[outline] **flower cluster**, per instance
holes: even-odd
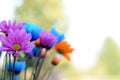
[[[5,65],[3,65],[3,72],[0,78],[3,80],[19,80],[20,73],[23,71],[25,72],[24,76],[24,80],[28,79],[27,78],[27,70],[28,68],[32,68],[32,71],[30,80],[38,80],[41,73],[42,68],[44,63],[45,63],[45,59],[47,59],[51,56],[52,56],[51,63],[53,67],[57,65],[58,65],[61,60],[62,55],[63,56],[68,60],[70,60],[70,58],[68,54],[72,53],[73,49],[74,48],[71,48],[68,42],[64,40],[65,38],[64,34],[63,34],[59,32],[54,28],[53,27],[49,33],[36,24],[27,22],[20,23],[16,24],[18,23],[16,21],[12,22],[13,21],[8,21],[8,22],[4,20],[5,21],[0,22],[0,29],[2,34],[3,32],[3,36],[1,33],[0,38],[0,40],[2,44],[0,47],[0,55],[4,53],[1,53],[4,51],[6,52],[5,55],[4,61]],[[55,53],[53,56],[49,51],[53,49],[58,53]],[[47,75],[43,75],[41,80],[44,80],[44,77]],[[8,75],[9,77],[7,78],[4,76]],[[46,70],[48,71],[44,74],[48,73],[49,70]],[[6,74],[8,70],[9,74]],[[33,63],[30,62],[34,61],[33,62]]]

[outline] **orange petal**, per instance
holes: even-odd
[[[73,53],[71,52],[75,49],[71,48],[68,48],[70,49],[67,49],[68,54]]]
[[[63,54],[64,57],[69,61],[70,61],[70,57],[66,54]]]

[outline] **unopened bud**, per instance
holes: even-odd
[[[61,60],[61,56],[59,55],[55,55],[52,60],[52,64],[55,66],[58,65]]]
[[[34,44],[37,46],[41,45],[40,44],[40,39],[37,39]]]

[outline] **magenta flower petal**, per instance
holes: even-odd
[[[40,40],[40,46],[47,49],[48,50],[50,49],[55,45],[53,44],[57,42],[57,37],[56,37],[51,33],[44,31],[43,30],[40,34],[40,38],[39,36]]]
[[[6,21],[2,21],[0,24],[0,28],[3,33],[7,33],[7,31],[9,28],[7,25],[6,27],[7,23]]]
[[[8,51],[8,54],[12,54],[16,52],[14,51]]]
[[[1,32],[6,33],[4,34],[8,35],[10,29],[12,29],[14,31],[18,29],[21,29],[23,27],[23,23],[19,23],[18,26],[15,20],[13,23],[9,20],[7,24],[7,21],[3,20],[4,21],[0,22],[0,26]]]
[[[19,55],[20,51],[17,51],[12,55],[15,56]]]
[[[33,47],[32,45],[35,43],[33,42],[30,43],[26,46],[24,48],[24,52],[27,53],[32,52],[30,51],[34,48]]]
[[[4,46],[8,46],[9,48],[13,49],[10,44],[12,44],[8,42],[6,37],[2,36],[0,36],[0,39],[3,44],[4,42]]]
[[[0,51],[9,51],[11,49],[3,46],[2,46],[0,47]]]
[[[33,42],[30,42],[30,41],[32,37],[30,34],[29,34],[23,29],[20,30],[18,29],[14,31],[11,29],[10,28],[9,33],[7,37],[0,36],[0,39],[3,45],[0,47],[0,51],[6,51],[10,54],[13,54],[13,56],[18,56],[21,50],[22,51],[25,53],[28,52],[26,53],[30,53],[32,50],[33,46]]]

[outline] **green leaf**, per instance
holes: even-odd
[[[20,51],[20,55],[23,59],[25,57],[25,53],[22,51]]]

